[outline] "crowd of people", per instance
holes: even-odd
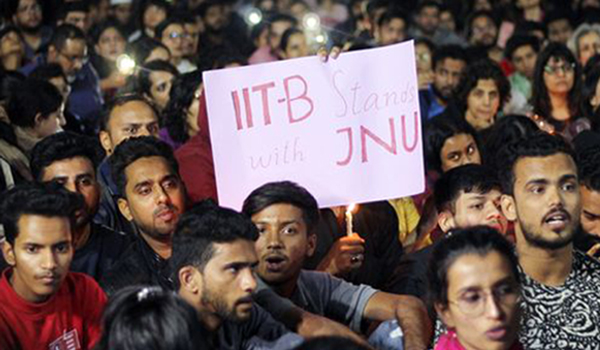
[[[597,349],[600,345],[600,59],[600,0],[581,0],[0,0],[0,271],[0,349],[300,349],[515,350],[522,349]],[[366,50],[414,39],[426,180],[424,194],[361,204],[351,216],[344,207],[323,208],[305,187],[288,179],[264,184],[247,195],[240,212],[219,206],[202,72],[318,55],[325,64],[348,51]],[[383,67],[403,80],[399,67]]]

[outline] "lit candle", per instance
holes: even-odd
[[[355,204],[350,204],[347,208],[345,215],[346,215],[346,224],[347,236],[351,236],[353,233],[353,211],[355,207]]]

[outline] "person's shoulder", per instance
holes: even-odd
[[[580,251],[575,249],[574,252],[574,256],[576,267],[578,273],[592,276],[595,278],[600,279],[600,261],[597,260]]]
[[[104,293],[97,282],[91,277],[85,273],[69,272],[64,282],[68,291],[67,292],[71,298],[85,300],[85,302],[93,302],[94,299],[101,301],[105,301],[105,297]]]

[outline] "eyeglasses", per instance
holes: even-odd
[[[463,294],[456,300],[450,300],[449,302],[456,305],[460,311],[466,315],[473,317],[481,316],[485,312],[488,299],[491,296],[496,303],[506,307],[512,306],[519,302],[521,298],[520,289],[516,283],[510,283],[508,284],[504,284],[495,288],[491,292],[483,291],[470,291]]]
[[[89,57],[86,55],[84,56],[68,55],[64,53],[59,51],[59,55],[61,55],[62,56],[72,64],[76,63],[78,61],[83,65],[87,64],[89,60]]]
[[[566,64],[558,66],[546,65],[543,70],[547,73],[551,75],[557,75],[560,71],[564,74],[571,73],[574,71],[576,66],[575,63],[569,63],[571,64]]]
[[[180,38],[184,39],[189,37],[189,34],[185,33],[172,32],[168,34],[168,37],[171,39],[175,39]]]

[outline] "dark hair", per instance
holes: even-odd
[[[567,20],[567,21],[571,27],[573,22],[569,12],[567,11],[555,9],[556,10],[549,11],[545,13],[544,14],[544,18],[543,23],[548,29],[549,24],[556,21],[563,20]]]
[[[186,266],[193,266],[202,271],[207,263],[211,260],[214,253],[213,244],[230,243],[241,239],[251,241],[258,239],[258,230],[251,220],[242,214],[230,209],[217,206],[211,199],[199,202],[186,211],[179,219],[173,237],[173,249],[170,261],[173,267],[174,279],[177,289],[181,285],[177,276],[180,269]]]
[[[170,26],[175,24],[184,27],[184,21],[179,18],[173,17],[167,17],[167,18],[157,25],[155,29],[155,39],[161,41],[163,32]]]
[[[514,52],[518,49],[524,46],[530,46],[534,52],[538,53],[540,49],[540,45],[539,40],[537,37],[530,35],[513,35],[508,41],[505,48],[504,52],[504,56],[508,59],[512,61]]]
[[[377,23],[378,27],[382,27],[382,26],[387,24],[393,20],[394,19],[400,19],[404,22],[405,26],[405,29],[407,32],[410,25],[410,21],[408,20],[408,16],[404,12],[399,9],[395,8],[390,8],[382,14],[383,15],[379,18]]]
[[[82,157],[87,159],[91,162],[94,172],[103,158],[103,153],[96,140],[77,134],[70,132],[63,132],[51,135],[43,139],[35,145],[31,153],[31,172],[34,179],[41,182],[45,168],[49,166],[54,162],[77,157]]]
[[[566,64],[571,64],[575,66],[574,75],[574,83],[568,95],[568,99],[569,109],[572,119],[579,117],[578,113],[580,105],[581,67],[573,54],[565,45],[557,43],[550,43],[541,51],[537,58],[532,86],[535,86],[532,92],[532,97],[531,102],[535,113],[553,122],[552,113],[552,108],[547,88],[544,81],[544,77],[545,67],[550,59],[553,58],[564,60]]]
[[[108,19],[98,24],[92,28],[90,32],[90,36],[92,39],[93,43],[97,44],[99,42],[100,38],[105,31],[111,28],[115,29],[121,36],[125,41],[128,39],[122,26],[116,19],[112,18],[108,18]]]
[[[163,112],[164,121],[170,137],[175,141],[183,143],[189,140],[187,118],[187,111],[194,100],[196,91],[202,82],[202,72],[197,70],[192,72],[180,75],[174,81],[170,91],[169,100]]]
[[[13,91],[16,91],[16,87],[27,78],[21,73],[17,71],[4,71],[0,70],[0,102],[6,102],[11,96]]]
[[[581,183],[590,189],[600,192],[600,144],[594,144],[594,145],[580,149],[576,148],[578,161],[578,172]],[[597,137],[599,135],[593,135],[593,137]]]
[[[465,38],[468,40],[466,41],[470,40],[472,33],[472,26],[474,21],[478,18],[482,17],[486,17],[491,20],[494,25],[498,28],[498,21],[496,17],[493,12],[485,10],[480,10],[472,13],[467,17],[465,29],[466,29]]]
[[[596,64],[590,67],[589,64],[592,59],[590,59],[586,65],[586,68],[591,67],[586,73],[582,83],[581,94],[581,110],[584,116],[588,117],[590,119],[594,119],[594,108],[590,103],[592,99],[596,93],[596,88],[600,79],[600,66],[598,63],[600,60],[600,55],[594,55],[592,58],[596,60]]]
[[[437,211],[440,212],[447,210],[454,213],[455,209],[455,202],[458,198],[461,192],[468,193],[475,193],[485,194],[494,189],[501,190],[501,183],[496,177],[493,171],[484,166],[475,164],[468,164],[451,169],[443,174],[435,183],[434,195]]]
[[[293,350],[337,350],[341,349],[348,350],[364,350],[368,349],[368,348],[349,339],[339,336],[319,336],[307,340]]]
[[[445,238],[435,245],[431,254],[428,267],[429,298],[432,305],[438,303],[444,306],[448,306],[448,272],[454,262],[463,255],[470,254],[476,254],[483,257],[492,252],[497,252],[507,259],[516,282],[520,282],[518,267],[518,261],[512,244],[503,236],[494,229],[486,226],[475,226],[475,227],[453,230],[451,235]]]
[[[292,35],[299,34],[305,35],[303,31],[297,28],[294,27],[286,29],[282,35],[280,42],[279,49],[284,52],[286,51],[288,43]]]
[[[547,29],[542,23],[531,21],[527,21],[523,20],[518,22],[515,27],[514,34],[512,35],[532,35],[532,32],[539,31],[543,32],[544,38],[548,37],[547,36]]]
[[[22,127],[35,127],[35,118],[37,114],[41,114],[42,118],[47,118],[49,114],[57,111],[63,102],[63,97],[56,87],[49,82],[35,79],[28,79],[17,84],[7,104],[6,111],[12,124]]]
[[[476,142],[479,143],[474,129],[463,119],[458,116],[449,115],[454,111],[447,109],[447,112],[439,118],[434,118],[425,124],[424,141],[424,146],[427,168],[442,173],[441,151],[447,139],[457,135],[464,134],[471,135]],[[477,149],[480,149],[479,144]]]
[[[150,94],[150,90],[152,85],[150,78],[151,73],[154,72],[162,71],[170,73],[175,77],[179,77],[179,73],[175,67],[170,63],[166,61],[160,60],[153,60],[143,65],[137,77],[136,87],[139,94]]]
[[[1,3],[0,2],[0,6],[2,6],[2,9],[6,9],[8,13],[5,15],[8,17],[5,17],[7,21],[12,19],[11,18],[17,13],[19,2],[20,4],[20,0],[8,0]],[[43,2],[40,0],[35,0],[37,4],[41,6],[43,11],[44,5],[43,7]]]
[[[151,54],[154,50],[158,48],[162,48],[168,52],[170,51],[166,46],[156,39],[150,38],[143,36],[143,37],[134,42],[130,46],[130,51],[135,61],[139,65],[143,65],[146,60]]]
[[[61,51],[64,47],[67,40],[81,40],[86,42],[86,37],[83,31],[79,28],[73,25],[69,24],[62,24],[54,29],[54,31],[48,45],[54,47],[57,51]]]
[[[149,106],[157,117],[158,118],[159,113],[154,105],[141,95],[137,94],[125,94],[123,95],[119,95],[114,98],[108,103],[105,106],[100,118],[99,117],[100,129],[102,131],[107,131],[109,122],[112,115],[113,110],[118,107],[120,107],[128,103],[135,101],[143,103]]]
[[[23,42],[23,37],[21,32],[20,29],[15,26],[11,25],[9,25],[2,27],[0,30],[0,41],[5,36],[13,32],[17,34],[21,39]]]
[[[433,55],[432,64],[432,68],[435,70],[437,66],[445,60],[449,58],[455,60],[460,60],[466,63],[468,62],[468,59],[465,50],[461,47],[457,45],[445,45],[437,48]]]
[[[145,13],[150,6],[153,6],[161,8],[166,12],[166,18],[169,18],[172,10],[170,4],[168,3],[164,0],[146,0],[140,5],[138,24],[139,22],[139,28],[143,30],[145,29],[144,26],[143,20],[144,20]]]
[[[141,158],[156,157],[164,158],[173,172],[179,177],[179,169],[177,161],[174,156],[172,148],[164,142],[152,136],[142,136],[140,137],[133,137],[125,140],[118,145],[109,159],[109,163],[111,168],[113,180],[117,186],[120,195],[124,197],[127,180],[125,171],[128,166]]]
[[[442,5],[439,2],[430,0],[425,0],[427,1],[423,1],[419,2],[415,9],[415,13],[418,15],[424,8],[429,7],[436,7],[440,13],[442,9]]]
[[[242,212],[249,217],[259,212],[272,205],[281,203],[290,204],[302,210],[303,219],[307,226],[307,230],[308,234],[313,233],[318,223],[320,215],[318,205],[316,199],[306,189],[291,181],[282,181],[280,182],[271,182],[261,186],[250,193],[243,203]]]
[[[540,130],[536,124],[531,118],[521,115],[506,115],[495,122],[491,127],[487,129],[481,139],[485,140],[481,145],[483,149],[479,149],[482,153],[482,158],[485,158],[487,166],[494,167],[497,163],[497,156],[500,149],[506,145],[515,142],[519,142],[524,139],[536,134]]]
[[[60,8],[58,12],[57,20],[65,20],[69,13],[74,12],[82,12],[89,13],[89,6],[87,2],[85,1],[73,1],[71,2],[65,2]]]
[[[0,199],[0,220],[4,228],[6,241],[13,246],[19,232],[18,222],[22,215],[34,215],[48,217],[64,217],[68,218],[73,228],[74,217],[75,211],[83,207],[83,200],[81,196],[63,189],[55,185],[49,185],[29,183],[16,186],[16,187],[4,192]]]
[[[472,90],[476,88],[479,80],[490,79],[494,81],[500,96],[500,103],[498,111],[501,111],[503,106],[510,98],[510,83],[502,71],[499,65],[490,59],[485,58],[469,65],[462,76],[456,92],[456,104],[463,113],[467,110],[467,105],[468,97]]]
[[[519,142],[515,142],[505,145],[499,152],[497,157],[498,161],[498,169],[499,173],[498,178],[501,180],[503,193],[513,196],[513,190],[515,179],[514,167],[519,159],[531,157],[546,157],[561,153],[568,155],[575,161],[576,157],[570,146],[559,136],[554,136],[542,131],[540,131],[535,134],[523,139]]]
[[[103,315],[103,330],[102,335],[95,349],[100,350],[118,349],[123,350],[200,350],[209,348],[205,340],[209,337],[208,333],[201,324],[195,309],[184,300],[173,292],[163,290],[159,287],[128,286],[118,291],[109,301]]]
[[[281,13],[272,13],[267,20],[267,22],[272,24],[273,23],[277,22],[284,21],[288,22],[292,24],[292,27],[296,27],[298,24],[298,22],[296,18],[290,15]]]
[[[67,81],[67,79],[59,63],[48,63],[37,66],[30,74],[28,78],[48,81],[51,79],[60,77]]]

